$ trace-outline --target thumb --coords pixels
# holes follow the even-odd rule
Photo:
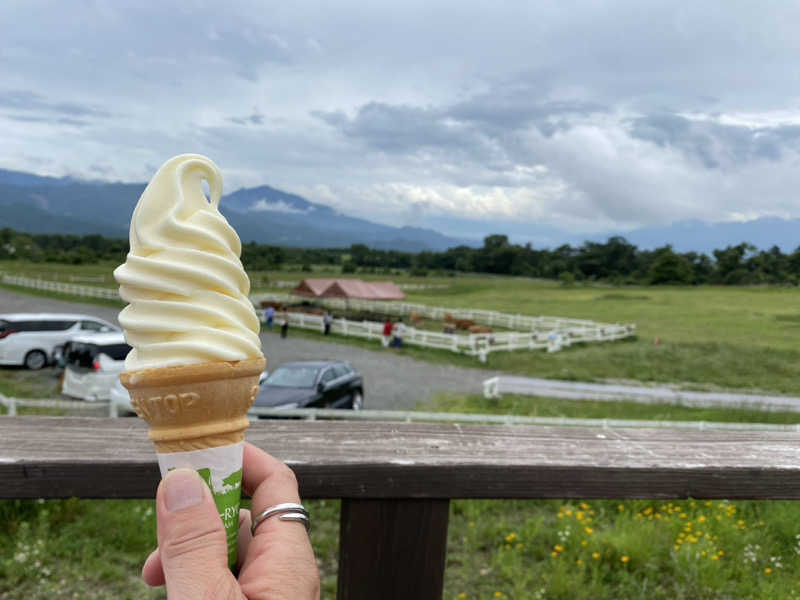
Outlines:
[[[240,599],[238,584],[227,566],[227,545],[225,531],[209,488],[196,472],[189,468],[171,470],[159,485],[156,498],[158,529],[158,544],[169,600],[184,600],[204,598]]]

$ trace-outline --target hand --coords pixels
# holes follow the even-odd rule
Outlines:
[[[260,524],[254,537],[250,532],[251,512],[241,509],[238,537],[239,575],[238,580],[227,567],[227,548],[225,532],[208,487],[193,469],[174,469],[162,480],[157,491],[158,548],[148,557],[142,571],[143,580],[150,586],[166,585],[169,600],[268,600],[317,600],[320,595],[319,574],[311,545],[303,523],[282,521],[276,517],[268,518]],[[245,442],[243,464],[243,488],[252,498],[252,507],[257,514],[271,506],[284,502],[300,503],[298,486],[293,472],[286,465],[250,444]]]

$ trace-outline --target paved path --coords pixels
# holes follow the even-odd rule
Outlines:
[[[441,391],[450,391],[468,393],[481,393],[483,380],[499,374],[493,371],[432,364],[411,359],[389,350],[380,350],[377,341],[375,351],[345,344],[295,337],[291,337],[291,330],[288,339],[280,339],[279,335],[271,333],[262,334],[262,342],[270,371],[288,361],[324,359],[347,359],[365,378],[365,403],[368,408],[394,410],[411,409],[419,402],[428,400],[432,394]],[[118,309],[98,305],[70,302],[18,293],[0,287],[0,313],[27,312],[77,312],[95,316],[117,323]]]

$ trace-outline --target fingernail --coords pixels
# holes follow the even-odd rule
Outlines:
[[[203,500],[205,482],[199,476],[194,470],[186,468],[173,469],[168,473],[163,482],[165,489],[165,498],[166,508],[170,511],[176,511],[188,508],[200,504]]]

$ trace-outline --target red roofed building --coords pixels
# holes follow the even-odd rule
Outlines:
[[[305,297],[316,298],[322,297],[322,293],[336,281],[335,279],[304,279],[298,286],[292,290],[291,294]]]
[[[295,295],[317,298],[331,298],[377,300],[404,300],[405,296],[401,289],[392,282],[366,282],[356,279],[305,279],[291,293]]]

